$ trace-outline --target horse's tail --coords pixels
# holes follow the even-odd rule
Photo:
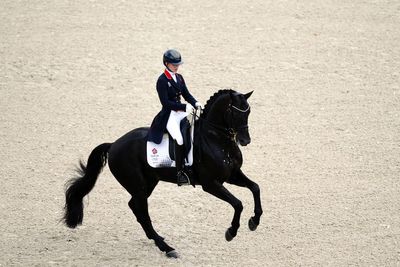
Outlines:
[[[77,166],[78,177],[71,179],[67,184],[67,189],[65,193],[66,198],[65,211],[63,219],[66,225],[71,228],[74,228],[78,225],[82,224],[83,214],[83,198],[92,190],[99,175],[107,161],[107,153],[112,143],[103,143],[95,148],[89,156],[86,167],[81,160],[78,168]]]

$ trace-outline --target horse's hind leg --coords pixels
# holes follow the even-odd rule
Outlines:
[[[254,198],[254,211],[255,215],[249,219],[249,229],[252,231],[256,230],[257,226],[259,225],[260,219],[261,216],[263,212],[261,204],[260,195],[260,190],[258,184],[252,181],[240,170],[237,173],[231,177],[230,178],[227,182],[228,183],[243,187],[247,187],[252,193]]]
[[[158,248],[165,253],[169,257],[177,258],[178,256],[175,250],[171,247],[165,242],[163,237],[162,237],[154,230],[148,211],[148,207],[147,196],[142,192],[137,192],[132,198],[129,202],[129,206],[133,212],[137,219],[137,220],[141,225],[146,235],[149,239],[153,239]]]

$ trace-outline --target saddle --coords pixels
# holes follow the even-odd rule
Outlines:
[[[167,131],[163,136],[163,138],[160,144],[156,144],[152,142],[148,141],[146,146],[147,162],[151,167],[156,168],[175,167],[174,140]],[[185,166],[191,166],[193,163],[193,145],[192,147],[193,133],[192,126],[187,118],[181,119],[180,127],[181,133],[184,141],[185,151]]]

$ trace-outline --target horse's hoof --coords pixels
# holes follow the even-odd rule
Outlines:
[[[234,237],[230,232],[228,228],[225,233],[225,237],[228,242],[233,240]]]
[[[176,258],[174,259],[178,258],[179,258],[179,257],[178,253],[174,250],[167,252],[166,255],[168,258]]]
[[[258,225],[254,222],[253,218],[250,218],[248,224],[249,228],[251,231],[255,231],[257,229]]]

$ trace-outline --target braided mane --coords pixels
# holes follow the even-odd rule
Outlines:
[[[237,92],[231,89],[222,89],[213,94],[208,101],[207,101],[203,111],[202,116],[203,118],[206,117],[210,110],[213,105],[218,98],[222,95],[233,93],[235,93]]]

